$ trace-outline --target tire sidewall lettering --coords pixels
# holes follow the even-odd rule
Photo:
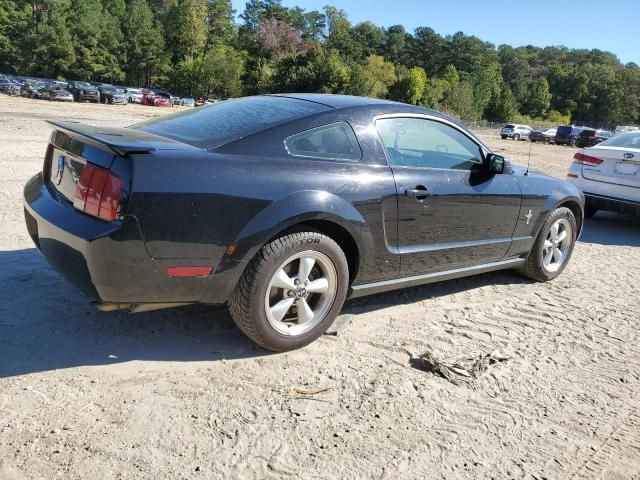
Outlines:
[[[312,246],[321,244],[321,239],[319,238],[307,237],[309,238],[304,238],[290,243],[287,245],[287,249],[296,249],[300,247]]]

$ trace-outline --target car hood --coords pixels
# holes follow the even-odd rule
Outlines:
[[[514,175],[520,177],[525,176],[525,173],[527,173],[527,167],[525,166],[517,165],[512,163],[512,169]],[[548,178],[553,179],[558,179],[555,177],[553,177],[540,171],[533,168],[529,168],[527,176],[532,176]]]

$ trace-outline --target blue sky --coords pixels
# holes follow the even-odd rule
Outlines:
[[[450,0],[446,2],[437,2],[426,0],[370,0],[366,1],[328,0],[283,0],[283,6],[293,6],[298,5],[306,10],[320,10],[327,4],[346,10],[352,23],[368,20],[385,27],[399,23],[411,32],[418,26],[429,26],[442,35],[462,31],[498,45],[504,43],[516,46],[528,45],[543,46],[562,45],[572,48],[598,49],[612,52],[618,56],[623,63],[634,62],[640,65],[640,0],[579,0],[575,1],[531,0],[496,1],[492,0]],[[232,0],[238,15],[244,10],[245,0]]]

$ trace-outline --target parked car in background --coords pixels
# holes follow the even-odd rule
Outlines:
[[[21,89],[21,85],[16,82],[12,80],[0,80],[0,92],[5,93],[9,95],[20,95]]]
[[[111,85],[103,85],[98,88],[100,94],[100,103],[117,104],[127,104],[128,100],[126,95],[123,89],[115,87]]]
[[[554,143],[557,145],[564,145],[575,146],[578,135],[587,127],[565,126],[559,126],[557,129]]]
[[[580,149],[574,156],[574,161],[571,165],[568,172],[568,180],[571,181],[583,191],[585,196],[585,217],[591,217],[599,210],[606,210],[624,213],[634,213],[640,215],[640,131],[618,134],[593,147]]]
[[[187,106],[194,107],[195,105],[195,100],[191,97],[184,97],[186,98],[182,98],[180,104],[183,106]]]
[[[127,98],[128,103],[142,103],[142,90],[138,88],[134,88],[126,87],[125,89],[124,87],[124,92]]]
[[[529,134],[529,138],[531,142],[541,142],[547,144],[553,143],[555,141],[556,129],[552,128],[539,128],[534,130]]]
[[[74,100],[73,95],[67,90],[57,85],[50,85],[40,90],[41,98],[46,99],[52,101],[68,101],[73,102]]]
[[[227,304],[238,327],[259,345],[278,352],[303,347],[322,335],[340,312],[345,299],[496,270],[514,269],[537,281],[552,281],[567,265],[582,227],[583,197],[578,188],[568,182],[516,167],[495,153],[473,133],[444,114],[416,106],[375,99],[335,95],[285,94],[240,98],[156,118],[128,128],[86,126],[75,122],[55,122],[42,169],[24,187],[25,223],[35,245],[57,271],[97,300],[99,309],[141,311],[187,303]]]
[[[613,136],[612,132],[605,130],[597,130],[588,128],[579,133],[576,139],[576,146],[581,148],[590,147],[596,145]]]
[[[164,92],[159,92],[148,90],[143,90],[142,103],[143,105],[156,106],[171,106],[170,95]]]
[[[508,124],[503,126],[500,132],[501,138],[504,139],[509,138],[518,141],[518,140],[527,139],[532,130],[531,126],[516,124]]]
[[[100,102],[100,93],[96,87],[86,82],[82,81],[68,81],[67,84],[67,90],[71,93],[73,97],[76,102],[88,101],[96,103]]]
[[[41,98],[40,93],[42,89],[46,88],[45,84],[41,82],[25,82],[21,89],[21,96],[34,99]]]

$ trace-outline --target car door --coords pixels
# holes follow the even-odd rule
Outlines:
[[[510,174],[491,175],[484,164],[486,150],[462,129],[452,123],[435,117],[424,116],[378,117],[376,125],[387,154],[397,187],[398,223],[397,248],[401,258],[401,275],[405,276],[494,262],[502,259],[508,250],[519,215],[521,192],[514,176]]]

